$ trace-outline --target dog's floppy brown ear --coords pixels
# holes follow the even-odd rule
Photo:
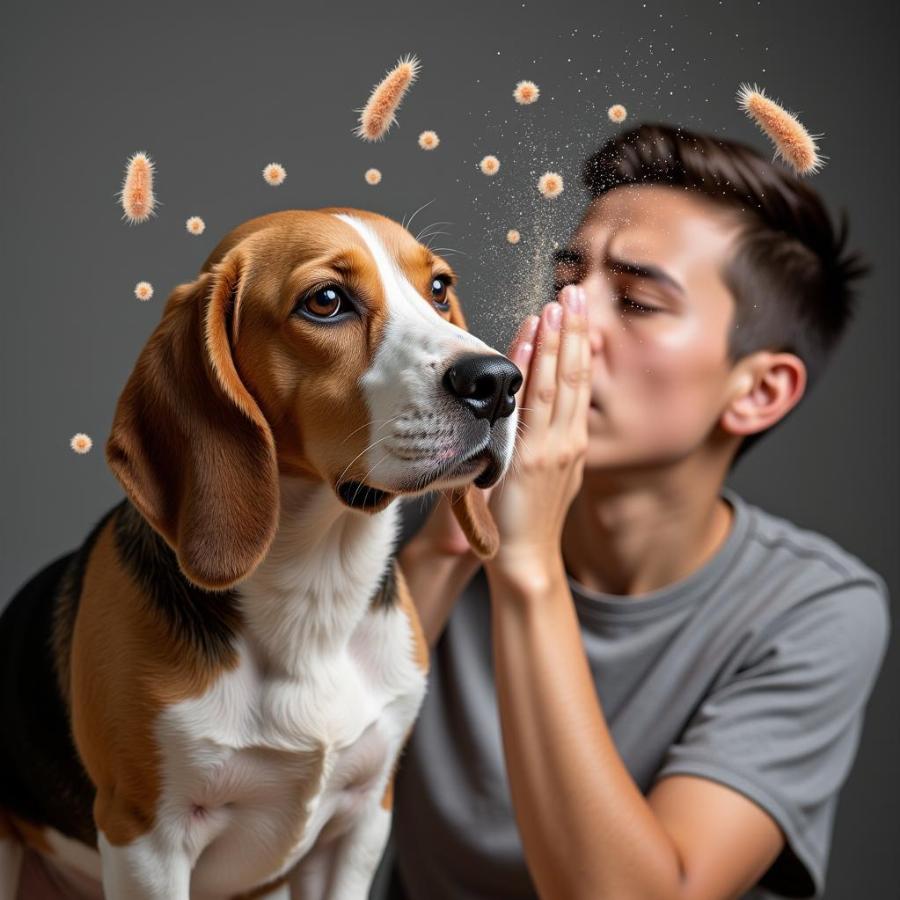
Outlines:
[[[447,495],[453,513],[474,552],[482,559],[492,559],[499,548],[499,533],[483,494],[473,483],[465,487],[453,489]],[[469,330],[458,301],[451,302],[450,313],[450,322],[465,330]]]
[[[265,558],[278,522],[278,470],[273,434],[259,407],[237,374],[229,340],[230,327],[241,301],[247,266],[241,250],[235,249],[192,283],[179,285],[168,299],[163,317],[143,349],[119,399],[106,449],[107,462],[136,507],[173,549],[185,577],[208,590],[226,589],[248,574]]]
[[[499,548],[499,533],[482,492],[472,484],[467,486],[450,490],[447,495],[451,510],[475,553],[482,559],[493,559]]]

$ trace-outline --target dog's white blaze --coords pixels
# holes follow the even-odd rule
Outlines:
[[[347,214],[335,215],[356,230],[374,259],[387,305],[387,320],[382,339],[369,370],[362,376],[361,383],[371,414],[371,433],[381,439],[366,456],[365,467],[373,484],[387,486],[405,482],[410,462],[393,456],[386,426],[405,410],[414,410],[408,418],[413,430],[427,431],[429,426],[423,414],[434,411],[442,417],[432,425],[432,458],[444,447],[449,447],[454,441],[439,433],[468,418],[441,385],[443,375],[453,359],[463,353],[495,353],[493,349],[475,336],[442,318],[410,282],[372,227],[361,219]],[[512,454],[511,439],[508,454]]]

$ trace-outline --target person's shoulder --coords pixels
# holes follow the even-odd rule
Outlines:
[[[748,538],[766,562],[768,568],[779,568],[786,574],[793,573],[802,578],[806,585],[818,589],[836,588],[842,585],[868,585],[876,592],[887,596],[887,586],[882,576],[856,555],[826,535],[757,506],[730,489],[725,496],[742,505],[749,523]]]
[[[890,605],[888,588],[883,577],[864,561],[829,537],[763,509],[732,492],[728,496],[743,505],[748,522],[748,553],[755,561],[748,569],[748,576],[758,589],[776,592],[780,599],[769,629],[778,632],[786,628],[796,629],[810,640],[819,627],[837,640],[843,639],[880,655],[890,630]]]

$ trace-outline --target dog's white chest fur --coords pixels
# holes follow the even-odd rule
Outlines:
[[[265,676],[248,648],[243,650],[239,667],[222,678],[203,697],[173,706],[161,717],[157,732],[164,750],[165,798],[159,826],[182,827],[195,861],[192,882],[198,889],[223,892],[237,884],[251,886],[287,870],[316,844],[331,841],[348,831],[372,801],[379,801],[399,747],[418,707],[424,679],[409,677],[404,689],[379,675],[363,655],[367,637],[360,637],[350,648],[314,666],[315,675],[303,680]]]
[[[153,827],[122,852],[109,852],[108,873],[114,883],[133,883],[134,872],[156,881],[160,854],[185,854],[190,868],[190,897],[200,900],[231,897],[271,881],[299,864],[301,893],[325,895],[318,876],[344,842],[382,852],[390,817],[380,806],[394,764],[424,696],[425,674],[416,661],[412,622],[399,606],[371,604],[396,539],[399,512],[395,504],[372,516],[346,511],[330,490],[283,483],[280,526],[268,556],[252,575],[238,586],[243,624],[237,642],[237,664],[219,674],[201,694],[164,708],[155,723],[162,789]],[[99,898],[100,858],[55,832],[49,835],[55,859],[66,872],[88,875]],[[341,875],[352,879],[359,859],[353,851],[341,860]],[[359,863],[359,891],[369,883],[373,859]]]
[[[424,693],[425,675],[415,662],[411,622],[400,608],[371,606],[396,535],[397,513],[392,507],[375,517],[346,512],[333,504],[333,495],[313,493],[294,506],[288,494],[278,535],[266,560],[238,589],[245,626],[240,637],[238,665],[220,676],[203,695],[166,708],[155,727],[163,758],[163,796],[156,828],[181,832],[193,864],[192,888],[201,894],[232,894],[280,875],[315,848],[341,838],[378,807],[400,747],[413,722]]]

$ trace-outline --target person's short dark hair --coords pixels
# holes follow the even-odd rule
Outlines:
[[[815,383],[854,312],[856,296],[853,283],[868,269],[857,254],[846,251],[847,219],[844,213],[837,230],[819,196],[784,168],[768,161],[751,147],[732,141],[661,124],[642,124],[607,141],[583,164],[582,179],[593,199],[619,186],[635,184],[668,185],[694,191],[744,216],[745,226],[738,238],[736,249],[722,276],[737,304],[728,345],[731,362],[762,349],[791,352],[805,362],[809,388]],[[735,456],[736,461],[769,429],[744,439]]]

